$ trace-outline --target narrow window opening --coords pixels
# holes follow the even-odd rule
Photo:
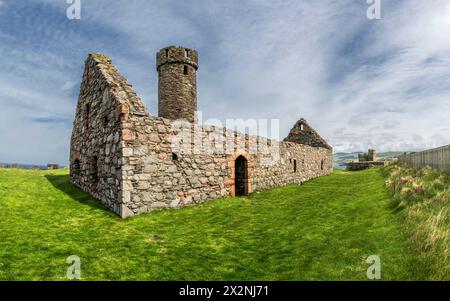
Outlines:
[[[167,59],[169,56],[169,49],[167,49],[165,50],[166,56]]]
[[[93,180],[96,184],[99,180],[98,167],[98,157],[94,156],[92,159],[92,171],[91,169],[92,177]]]
[[[301,124],[300,127],[301,131],[304,131],[304,124]]]
[[[321,160],[321,170],[324,170],[324,160]]]
[[[184,57],[185,59],[188,58],[189,54],[189,50],[187,49],[185,49],[184,53]]]
[[[177,161],[178,159],[178,155],[176,153],[172,153],[172,159],[173,161]]]
[[[80,171],[81,167],[80,169],[80,160],[78,159],[76,159],[73,164],[73,174],[78,175],[79,175]]]
[[[108,117],[109,116],[104,116],[103,119],[103,126],[106,127],[107,127],[109,122]]]
[[[184,75],[188,75],[188,66],[185,65],[184,68]]]
[[[297,160],[294,160],[294,173],[298,172],[297,171]]]

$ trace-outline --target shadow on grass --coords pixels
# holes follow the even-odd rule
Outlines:
[[[90,206],[94,208],[99,209],[104,211],[108,211],[104,205],[98,200],[94,198],[70,182],[70,178],[69,175],[46,175],[46,177],[51,184],[56,188],[80,203]]]

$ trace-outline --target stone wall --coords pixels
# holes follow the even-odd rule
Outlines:
[[[70,177],[72,182],[98,199],[107,207],[122,216],[121,207],[122,192],[121,188],[122,178],[122,123],[128,114],[132,113],[138,116],[148,116],[146,109],[130,85],[118,72],[107,57],[100,54],[91,54],[86,61],[78,102],[71,140],[70,163]]]
[[[388,164],[388,162],[384,161],[366,161],[362,162],[351,162],[347,163],[346,168],[349,171],[359,171],[363,170],[377,166],[384,166]]]
[[[279,142],[209,126],[201,126],[186,124],[179,128],[170,120],[158,117],[131,117],[124,125],[124,130],[131,134],[124,136],[123,160],[125,200],[127,217],[160,208],[177,208],[211,199],[235,194],[234,163],[239,156],[245,157],[248,163],[248,192],[281,186],[291,183],[299,184],[316,177],[332,173],[332,151],[325,148],[319,148],[288,142]],[[183,140],[183,148],[174,147],[174,142],[183,130],[192,134],[183,137],[195,137],[187,144]],[[219,141],[220,147],[214,140]],[[216,138],[211,140],[211,135]]]
[[[398,157],[398,162],[403,162],[409,164],[414,167],[418,168],[422,168],[427,166],[444,171],[450,171],[450,145],[441,147],[420,152],[414,153],[405,154]]]

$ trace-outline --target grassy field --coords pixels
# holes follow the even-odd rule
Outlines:
[[[403,229],[403,215],[391,205],[393,201],[384,186],[384,178],[379,169],[353,173],[337,171],[332,175],[311,181],[302,186],[294,185],[253,194],[247,197],[219,199],[195,207],[154,212],[122,221],[87,195],[69,183],[67,171],[29,171],[0,169],[0,280],[66,280],[67,259],[71,254],[81,257],[81,275],[83,280],[365,280],[368,266],[366,260],[369,255],[380,255],[382,263],[382,279],[421,279],[425,277]]]

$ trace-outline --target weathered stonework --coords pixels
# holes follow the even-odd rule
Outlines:
[[[308,131],[291,131],[289,138],[282,142],[236,132],[226,129],[186,122],[179,124],[173,120],[183,118],[191,121],[196,110],[196,82],[195,77],[188,80],[195,92],[186,94],[184,88],[180,88],[177,76],[184,76],[184,69],[176,69],[187,62],[185,57],[178,57],[178,48],[169,48],[169,60],[164,49],[158,53],[158,67],[160,75],[159,96],[160,113],[171,118],[150,116],[142,102],[127,82],[115,69],[108,58],[99,54],[91,54],[86,62],[72,137],[71,150],[71,181],[100,200],[109,208],[124,218],[161,208],[177,208],[220,197],[237,195],[293,183],[300,184],[306,181],[332,172],[332,148],[302,119],[302,123],[308,126]],[[197,64],[197,52],[188,52],[188,59]],[[174,75],[161,79],[163,68],[170,68],[164,72]],[[180,136],[184,147],[177,148],[175,143]],[[193,70],[195,65],[189,65]]]

